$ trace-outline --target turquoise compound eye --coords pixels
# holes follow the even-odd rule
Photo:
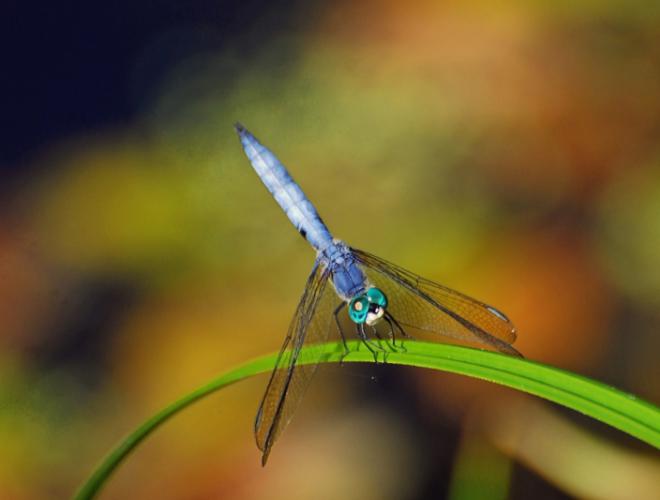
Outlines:
[[[387,298],[383,292],[379,288],[372,287],[367,291],[366,295],[369,302],[374,303],[384,308],[388,307],[387,306]]]
[[[359,324],[363,323],[366,321],[369,310],[369,301],[365,295],[363,295],[353,298],[349,304],[349,316],[352,321]]]

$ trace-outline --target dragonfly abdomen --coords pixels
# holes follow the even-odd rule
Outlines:
[[[239,135],[244,150],[257,174],[296,228],[316,250],[322,250],[332,243],[332,236],[315,209],[300,187],[293,179],[284,166],[271,151],[265,147],[248,131],[241,124],[236,124],[236,129]]]

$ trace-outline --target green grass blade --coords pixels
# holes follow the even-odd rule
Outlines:
[[[655,447],[660,449],[660,408],[609,386],[569,372],[531,361],[490,352],[452,345],[409,341],[405,344],[407,352],[392,352],[387,355],[387,363],[420,367],[450,372],[490,381],[541,397],[585,414],[621,430]],[[141,441],[171,417],[193,403],[226,386],[254,375],[270,371],[275,365],[276,353],[249,362],[223,374],[172,403],[148,419],[121,441],[101,462],[74,496],[75,500],[85,500],[94,498],[113,472]],[[373,355],[358,341],[348,343],[352,351],[343,362],[373,362]],[[337,362],[341,360],[343,350],[341,344],[331,343],[326,345],[322,362]],[[310,362],[309,354],[302,350],[300,362],[305,363]]]

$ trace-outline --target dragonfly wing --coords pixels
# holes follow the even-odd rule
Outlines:
[[[314,374],[324,351],[320,347],[316,351],[313,347],[327,341],[333,319],[332,313],[339,301],[331,286],[327,286],[330,275],[329,269],[317,261],[310,275],[281,350],[275,367],[258,410],[255,423],[255,436],[258,448],[263,452],[262,465],[266,463],[272,446],[289,422],[305,392]],[[310,363],[302,365],[298,363],[302,346],[309,347]]]
[[[493,307],[417,275],[396,265],[361,250],[351,249],[357,259],[362,265],[370,281],[388,296],[388,312],[404,327],[408,327],[421,332],[430,332],[491,348],[507,354],[522,356],[511,344],[516,340],[516,328],[502,312]]]

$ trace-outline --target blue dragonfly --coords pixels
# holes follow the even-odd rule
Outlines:
[[[238,122],[235,127],[246,155],[262,181],[298,231],[316,251],[317,256],[280,352],[279,357],[256,415],[255,436],[258,448],[262,451],[262,466],[266,463],[274,443],[289,422],[314,374],[323,350],[317,347],[326,342],[334,329],[338,332],[346,350],[346,324],[352,325],[358,337],[377,359],[379,352],[385,354],[381,339],[392,349],[396,349],[395,336],[412,338],[411,331],[416,336],[426,334],[451,338],[517,356],[521,354],[510,345],[516,340],[516,329],[509,319],[497,309],[431,281],[364,251],[353,248],[333,237],[314,207],[280,161]],[[302,347],[311,352],[313,363],[297,364]]]

